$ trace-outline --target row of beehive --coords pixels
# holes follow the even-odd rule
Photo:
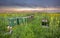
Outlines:
[[[26,17],[18,17],[12,18],[8,18],[8,21],[10,26],[19,25],[22,23],[25,23],[32,20],[33,16],[28,16]]]

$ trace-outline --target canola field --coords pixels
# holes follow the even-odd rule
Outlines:
[[[39,13],[37,12],[37,13],[12,13],[12,14],[0,14],[0,38],[60,38],[60,14],[59,13]],[[15,21],[16,21],[16,19],[18,17],[20,18],[20,17],[23,17],[24,18],[24,17],[27,17],[33,15],[33,17],[28,19],[27,19],[26,18],[19,22],[17,21],[17,22],[14,22],[18,24],[14,24],[13,21],[15,19]],[[10,35],[7,28],[8,25],[12,25],[12,33]],[[13,18],[13,20],[11,21],[11,24],[10,21],[8,19]],[[43,20],[45,19],[45,22],[47,20],[47,22],[45,23],[42,21]],[[25,20],[24,22],[23,20]],[[21,20],[19,19],[19,20]],[[17,22],[18,22],[18,23]],[[10,23],[10,24],[9,23]]]

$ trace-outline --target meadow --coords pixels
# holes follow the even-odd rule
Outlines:
[[[6,13],[8,14],[4,13],[2,14],[1,12],[0,17],[0,38],[60,38],[60,14],[58,13],[42,13],[37,12],[33,13],[11,13],[13,14]],[[8,22],[9,24],[8,18],[20,17],[24,17],[29,16],[32,15],[34,16],[33,20],[31,17],[32,20],[29,19],[27,23],[27,21],[19,25],[14,25],[12,30],[13,30],[12,34],[8,34],[7,28]],[[42,25],[42,19],[45,18],[49,20],[49,22],[48,26],[46,25]]]

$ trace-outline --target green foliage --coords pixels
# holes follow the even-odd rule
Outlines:
[[[16,25],[13,27],[13,31],[12,34],[9,34],[7,33],[6,29],[8,22],[7,19],[5,19],[5,18],[9,18],[9,17],[19,17],[22,16],[23,17],[23,16],[32,15],[32,14],[2,14],[0,16],[3,17],[2,19],[0,18],[0,27],[1,29],[0,29],[1,31],[0,31],[0,36],[1,38],[60,38],[60,31],[59,30],[60,30],[59,23],[60,23],[60,14],[48,14],[48,13],[34,13],[33,15],[34,15],[34,19],[30,21],[28,20],[30,22],[23,23],[19,25]],[[41,22],[42,18],[47,18],[49,20],[49,26],[47,27],[46,26],[42,26]],[[4,31],[2,32],[2,31]],[[4,18],[4,19],[3,18]],[[6,33],[7,33],[7,34]]]

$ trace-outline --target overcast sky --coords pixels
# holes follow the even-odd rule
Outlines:
[[[14,6],[27,7],[60,7],[60,0],[0,0],[0,6]]]

